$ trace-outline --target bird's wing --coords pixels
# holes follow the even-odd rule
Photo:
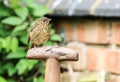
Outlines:
[[[37,27],[37,24],[36,24],[34,25],[33,25],[30,31],[30,33],[33,29]]]
[[[33,29],[37,27],[37,24],[35,24],[31,29],[29,33],[33,31]],[[30,35],[28,35],[28,39],[27,43],[31,42],[30,41]]]

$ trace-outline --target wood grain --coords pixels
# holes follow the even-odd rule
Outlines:
[[[69,48],[62,47],[56,46],[47,46],[47,47],[33,48],[28,50],[27,54],[27,58],[30,59],[47,60],[46,59],[50,58],[54,58],[61,61],[66,60],[70,61],[74,61],[78,60],[78,53],[75,51]]]
[[[28,50],[27,54],[27,58],[30,59],[45,60],[46,60],[46,64],[45,77],[45,82],[60,82],[60,65],[59,61],[65,61],[63,60],[70,61],[78,60],[79,56],[78,58],[78,53],[75,51],[71,49],[63,47],[55,46],[46,46],[48,47],[33,48]]]
[[[47,58],[46,64],[45,77],[45,82],[60,82],[60,65],[59,61],[53,58],[49,58],[48,60]]]

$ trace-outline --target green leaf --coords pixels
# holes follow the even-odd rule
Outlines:
[[[0,75],[4,73],[4,69],[3,62],[0,62]]]
[[[2,23],[10,25],[18,25],[22,23],[22,19],[18,17],[12,16],[7,18],[6,18],[2,20]]]
[[[33,11],[33,15],[37,17],[40,17],[46,15],[46,14],[50,14],[52,12],[51,9],[48,8],[42,5],[38,5],[40,6],[34,8]]]
[[[11,7],[14,8],[19,6],[19,0],[9,0],[10,2]]]
[[[0,76],[0,82],[7,82],[7,81],[4,77]]]
[[[43,77],[39,77],[38,80],[38,82],[44,82],[44,78]]]
[[[52,46],[53,44],[53,42],[52,41],[48,41],[43,45],[48,46]]]
[[[0,24],[0,37],[3,37],[5,34],[5,30],[3,24]]]
[[[49,38],[53,41],[60,41],[61,43],[62,39],[59,35],[55,34],[53,35]]]
[[[5,42],[5,39],[1,38],[0,39],[0,51],[3,47],[4,49],[6,44]]]
[[[0,37],[3,36],[4,36],[4,31],[5,31],[2,24],[0,24]]]
[[[8,79],[8,82],[17,82],[13,79]]]
[[[39,78],[35,77],[33,78],[33,82],[44,82],[44,78],[42,77],[37,77]]]
[[[6,44],[5,46],[6,52],[9,52],[11,48],[11,43],[12,39],[10,36],[6,37],[5,45]]]
[[[50,31],[50,35],[51,35],[55,34],[55,30],[51,28]]]
[[[4,68],[8,71],[8,75],[11,76],[17,72],[17,70],[13,64],[11,63],[7,63]]]
[[[28,65],[27,61],[29,61],[25,59],[21,59],[17,64],[16,67],[18,71],[18,74],[21,75],[28,71]]]
[[[15,37],[13,37],[11,43],[11,48],[12,52],[16,52],[16,51],[18,47],[18,39]]]
[[[36,77],[34,77],[33,80],[33,82],[38,82]]]
[[[10,76],[14,75],[17,71],[17,69],[13,66],[11,67],[9,67],[8,72],[9,77]]]
[[[38,61],[34,60],[30,60],[22,59],[17,63],[16,67],[18,71],[18,74],[21,75],[27,72],[33,68],[34,66]]]
[[[15,8],[15,13],[24,20],[27,18],[28,14],[28,9],[25,7],[19,7]]]
[[[16,26],[13,30],[12,33],[13,34],[17,32],[22,31],[26,29],[28,25],[28,23],[24,23],[24,24]]]
[[[40,69],[40,73],[44,74],[45,72],[45,66],[43,65],[41,65],[39,71]],[[42,64],[41,62],[40,64]]]
[[[5,17],[10,15],[8,11],[4,8],[0,7],[0,17]]]
[[[13,32],[12,31],[11,36],[19,36],[21,37],[28,32],[24,31],[16,31],[18,32]]]
[[[0,51],[2,49],[3,39],[0,38]]]
[[[20,0],[23,2],[28,6],[28,5],[35,4],[35,0]]]
[[[24,44],[29,44],[27,43],[28,37],[28,33],[26,33],[22,35],[20,39],[20,41]]]
[[[34,66],[34,65],[38,63],[38,61],[36,60],[28,60],[28,65],[29,63],[28,68],[30,71]]]
[[[5,45],[6,52],[10,52],[8,51],[12,50],[12,52],[15,52],[18,47],[18,42],[17,38],[13,37],[13,38],[9,36],[7,37],[6,38],[4,42],[1,42],[4,44],[1,46],[5,47],[3,46]],[[1,38],[1,40],[2,40],[2,39]]]
[[[22,48],[18,48],[16,52],[12,52],[7,55],[6,58],[7,59],[14,59],[25,58],[26,57],[26,53]]]

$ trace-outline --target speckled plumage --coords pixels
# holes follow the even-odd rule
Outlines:
[[[48,25],[50,20],[52,20],[46,17],[42,17],[41,19],[40,17],[32,28],[30,32],[29,33],[29,41],[33,44],[34,48],[35,46],[39,46],[48,41],[48,40],[50,36],[50,30]]]

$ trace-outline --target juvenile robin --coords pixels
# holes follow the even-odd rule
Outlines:
[[[47,42],[50,36],[50,31],[49,26],[48,26],[51,19],[50,19],[46,17],[41,17],[43,18],[39,18],[35,24],[33,26],[29,33],[28,43],[29,42],[33,43],[32,44],[31,48],[34,47],[38,47],[42,45],[46,42]]]

